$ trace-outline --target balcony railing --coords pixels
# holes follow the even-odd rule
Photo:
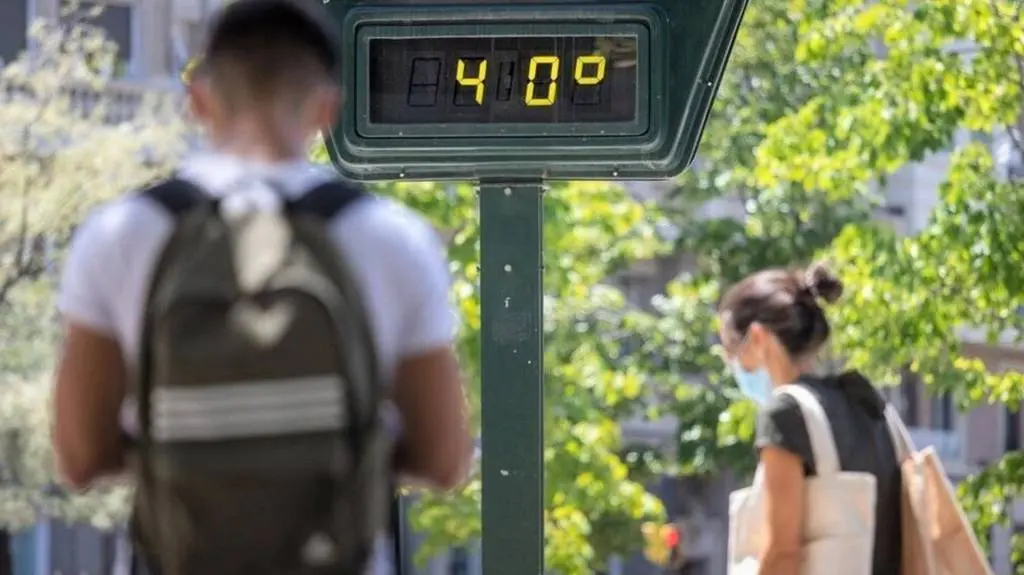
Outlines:
[[[684,551],[687,558],[694,560],[706,560],[712,557],[722,549],[722,542],[728,538],[728,531],[726,525],[721,519],[705,517],[687,519],[681,522],[682,529],[684,536]]]
[[[910,427],[909,431],[911,438],[918,449],[923,449],[930,446],[934,448],[940,459],[945,463],[960,463],[964,461],[963,445],[959,433],[954,430],[946,430],[917,427]]]
[[[153,81],[140,82],[116,80],[98,90],[89,86],[81,85],[69,85],[61,89],[60,97],[66,99],[71,110],[86,114],[95,114],[99,106],[103,107],[102,111],[103,121],[112,124],[119,124],[133,120],[143,108],[148,96],[170,96],[176,105],[180,100],[182,90],[171,82]],[[0,83],[0,105],[9,102],[34,98],[31,87],[10,83]]]

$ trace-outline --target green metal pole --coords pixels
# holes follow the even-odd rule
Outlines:
[[[543,185],[539,182],[519,183],[483,183],[480,188],[481,330],[482,460],[482,568],[485,575],[539,575],[543,573],[543,524],[544,502],[543,477],[542,255],[543,241]]]

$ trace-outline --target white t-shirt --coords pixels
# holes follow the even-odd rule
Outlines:
[[[401,359],[450,345],[454,336],[455,316],[449,298],[450,279],[444,250],[434,229],[423,218],[397,203],[383,198],[374,198],[352,205],[330,223],[330,231],[351,268],[365,298],[383,378],[389,384]],[[63,273],[58,302],[60,312],[68,320],[108,335],[120,344],[128,368],[137,365],[145,302],[155,265],[172,230],[172,219],[163,208],[148,198],[133,193],[99,207],[85,221],[75,235]],[[257,164],[222,155],[204,153],[185,161],[177,174],[215,195],[242,193],[261,179],[272,180],[284,193],[298,196],[335,176],[328,170],[302,161],[279,164]],[[135,429],[134,407],[126,404],[121,423],[130,434]],[[374,573],[386,572],[379,563]]]

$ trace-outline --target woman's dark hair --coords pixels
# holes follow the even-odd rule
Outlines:
[[[728,337],[727,345],[740,342],[753,322],[759,323],[774,334],[792,357],[803,357],[815,352],[829,339],[830,327],[820,302],[834,303],[842,294],[843,285],[825,265],[817,263],[804,270],[782,269],[768,269],[750,275],[728,290],[718,306],[725,333]]]

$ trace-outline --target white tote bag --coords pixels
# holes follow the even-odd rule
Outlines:
[[[842,472],[831,428],[823,408],[811,392],[797,384],[776,388],[774,394],[787,394],[798,402],[809,434],[817,475],[806,479],[804,498],[802,575],[872,575],[872,566],[875,528],[876,478],[870,473]],[[766,523],[761,471],[759,467],[751,487],[733,492],[730,497],[729,558],[728,575],[757,575],[765,540]]]

